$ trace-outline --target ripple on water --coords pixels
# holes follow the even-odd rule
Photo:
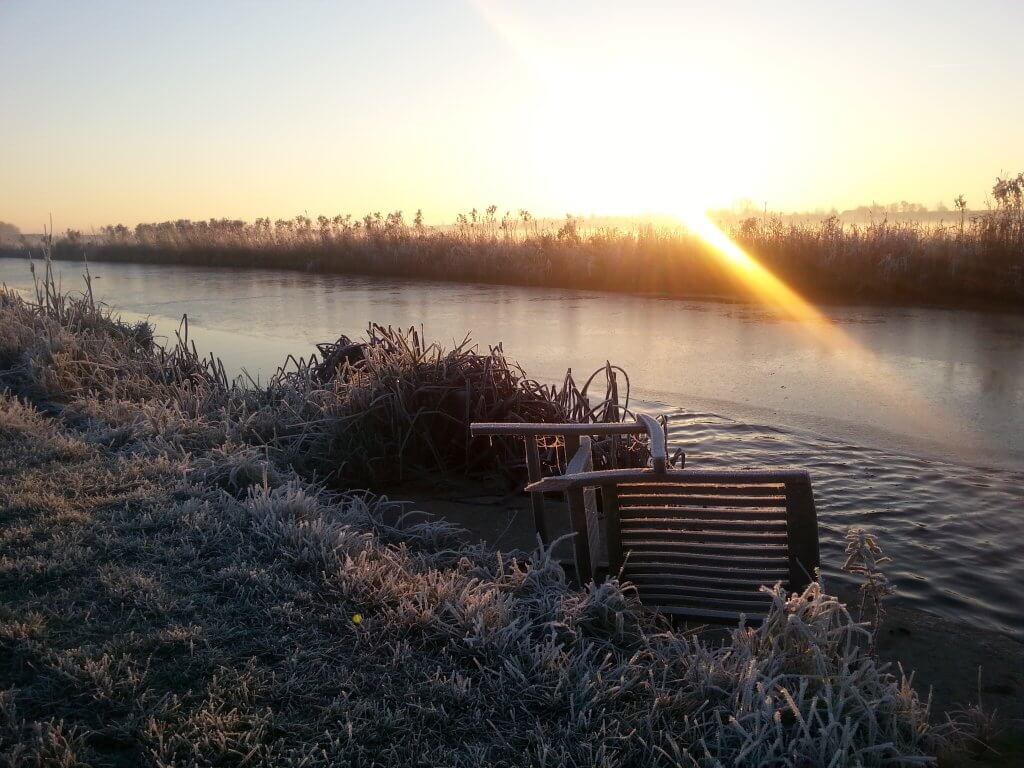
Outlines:
[[[896,599],[903,604],[1024,638],[1024,603],[1018,586],[1024,582],[1024,561],[1019,548],[1024,538],[1024,472],[1002,469],[978,468],[854,445],[808,432],[733,421],[713,413],[673,411],[669,414],[669,446],[685,450],[689,469],[806,468],[812,476],[820,530],[824,578],[846,585],[857,583],[839,570],[843,560],[845,530],[855,524],[876,532],[886,553],[894,559],[886,571],[899,590]]]

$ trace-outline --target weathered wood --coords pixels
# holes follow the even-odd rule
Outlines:
[[[672,589],[665,585],[651,586],[634,585],[641,600],[656,604],[660,608],[667,605],[730,610],[752,609],[766,611],[771,603],[770,597],[764,592],[749,590],[724,594],[676,589]]]
[[[552,436],[561,438],[565,453],[566,466],[577,452],[581,436],[606,436],[610,443],[610,463],[615,468],[618,464],[618,443],[620,436],[647,433],[652,446],[664,445],[664,433],[656,422],[646,419],[638,419],[634,422],[594,423],[521,423],[513,422],[499,423],[479,422],[469,425],[472,436],[517,436],[525,439],[528,477],[535,528],[543,544],[550,544],[550,533],[543,496],[545,489],[532,487],[541,480],[542,469],[536,439],[543,436]],[[583,491],[583,506],[588,523],[588,545],[591,549],[591,561],[596,562],[604,553],[603,535],[594,491]],[[586,466],[566,467],[566,471],[581,472],[593,470],[593,465]]]
[[[565,435],[566,474],[573,474],[591,471],[588,467],[592,468],[592,444],[589,436]],[[585,447],[585,451],[580,449]]]
[[[569,510],[571,527],[574,534],[574,549],[577,578],[581,584],[591,581],[594,575],[593,561],[590,551],[586,503],[583,486],[577,486],[566,491],[566,498]],[[587,467],[592,465],[591,442],[590,437],[567,433],[564,437],[567,466],[566,470],[575,473],[587,473]]]
[[[739,495],[749,497],[760,497],[783,498],[785,494],[784,485],[780,484],[751,485],[747,486],[739,485],[703,484],[695,483],[675,484],[671,483],[657,484],[624,483],[619,486],[619,492],[622,497],[637,495],[662,496],[728,496]]]
[[[782,579],[761,578],[729,578],[722,576],[695,575],[682,573],[646,573],[635,570],[631,570],[630,581],[635,584],[652,583],[678,584],[719,588],[749,588],[758,589],[762,586],[770,586]]]
[[[620,519],[638,521],[655,519],[703,521],[711,526],[725,521],[744,522],[764,527],[785,525],[786,519],[785,510],[735,509],[720,509],[673,507],[638,507],[620,506]]]
[[[581,569],[585,563],[589,563],[589,570],[577,571],[582,583],[596,577],[596,565],[605,557],[595,489],[584,487],[571,490],[568,494],[574,531],[578,534],[576,544],[577,556]],[[590,472],[593,468],[593,448],[590,436],[581,436],[567,467],[567,473]],[[577,439],[573,436],[567,436],[567,450],[574,448]],[[585,547],[585,554],[579,551]]]
[[[731,543],[684,540],[670,536],[664,537],[649,537],[644,531],[634,534],[624,534],[620,537],[624,555],[633,551],[636,557],[649,558],[652,550],[667,556],[701,558],[708,557],[722,559],[728,557],[736,557],[738,562],[744,560],[755,561],[771,561],[789,566],[789,551],[785,540],[776,539],[766,543],[735,542]]]
[[[623,506],[638,507],[680,506],[697,507],[710,507],[757,508],[783,510],[786,506],[786,496],[774,497],[709,496],[672,496],[668,495],[656,496],[649,495],[624,497],[620,495],[620,502]]]
[[[730,566],[772,570],[780,569],[789,576],[789,558],[785,555],[764,557],[748,554],[729,554],[723,558],[722,553],[704,552],[695,552],[691,550],[674,550],[665,548],[637,547],[623,545],[624,558],[631,552],[634,556],[629,558],[629,566],[631,570],[637,560],[656,560],[669,563],[717,563],[728,562]]]
[[[808,474],[801,471],[701,471],[668,469],[664,433],[654,418],[637,418],[651,439],[652,469],[616,468],[593,472],[588,435],[603,434],[591,425],[576,425],[576,430],[552,430],[550,425],[525,425],[526,430],[537,428],[536,434],[560,434],[566,449],[566,474],[534,481],[526,488],[532,493],[559,491],[566,493],[575,539],[576,570],[582,582],[591,578],[606,549],[609,572],[632,582],[644,602],[664,612],[697,620],[736,621],[742,615],[757,621],[767,612],[771,600],[759,587],[781,583],[791,590],[802,589],[814,576],[819,563],[816,516]],[[599,487],[604,508],[603,541],[596,526],[597,514],[592,493]],[[615,454],[617,436],[633,432],[611,424],[611,451]]]
[[[605,539],[607,551],[609,575],[617,576],[622,567],[623,562],[617,489],[614,484],[601,486],[602,501],[604,506]]]
[[[790,571],[789,590],[798,591],[803,589],[816,578],[816,571],[820,565],[819,545],[815,506],[809,477],[805,472],[786,483],[787,499],[787,530],[789,549]]]
[[[661,473],[667,468],[667,446],[665,432],[658,421],[644,414],[639,414],[634,422],[586,423],[565,423],[561,424],[513,422],[503,423],[476,422],[470,425],[471,436],[558,436],[567,440],[569,436],[610,436],[612,440],[612,454],[611,463],[614,468],[617,464],[617,436],[631,434],[647,434],[652,457],[653,471]]]
[[[717,577],[704,579],[700,581],[688,581],[693,578],[691,574],[674,572],[662,573],[653,572],[647,573],[638,573],[632,571],[623,573],[623,580],[648,590],[652,587],[666,587],[673,584],[710,587],[730,589],[747,594],[761,594],[761,587],[772,587],[777,584],[786,585],[785,574],[777,575],[766,573],[752,579],[738,579],[728,580]]]
[[[789,549],[785,543],[772,544],[724,543],[697,541],[685,541],[675,537],[659,539],[649,538],[644,533],[634,536],[622,534],[622,546],[624,551],[641,551],[656,550],[666,552],[677,552],[689,554],[715,554],[729,557],[739,555],[749,558],[758,557],[765,559],[779,558],[783,562],[789,563]]]
[[[668,605],[658,607],[663,614],[676,615],[688,620],[705,621],[723,624],[737,624],[742,617],[752,622],[761,622],[765,617],[768,611],[729,611],[704,608],[679,607]]]
[[[498,423],[476,422],[470,425],[471,436],[523,436],[527,435],[544,436],[586,435],[591,436],[608,435],[644,434],[648,431],[645,425],[635,422],[599,423]]]
[[[703,492],[693,493],[680,488],[681,472],[669,472],[662,481],[645,481],[641,494],[636,487],[609,481],[607,472],[593,473],[591,482],[615,487],[618,537],[626,561],[622,576],[636,586],[640,600],[667,613],[705,620],[737,620],[741,612],[756,621],[768,610],[771,598],[759,589],[779,583],[791,590],[801,590],[811,579],[818,564],[817,528],[809,477],[803,472],[769,473],[737,473],[710,492],[702,473],[686,473]],[[748,492],[747,481],[759,484]]]
[[[639,526],[631,522],[624,524],[620,523],[622,539],[660,539],[667,538],[684,543],[695,542],[711,542],[734,543],[753,546],[766,543],[778,543],[785,549],[787,537],[785,530],[773,532],[757,531],[730,531],[699,529],[695,530],[683,527]]]
[[[607,553],[603,528],[603,522],[600,515],[596,495],[596,490],[592,488],[584,488],[584,508],[587,524],[589,554],[591,558],[592,572],[593,577],[597,578],[597,568],[599,563],[607,561]]]
[[[711,515],[701,517],[687,516],[649,516],[637,517],[625,514],[620,509],[620,524],[633,528],[645,526],[650,527],[666,527],[697,531],[724,531],[779,532],[786,534],[786,518],[765,517],[750,519],[742,519],[722,518]]]
[[[788,580],[789,571],[787,562],[771,567],[763,567],[736,565],[731,561],[727,564],[722,564],[722,558],[714,558],[712,562],[694,562],[666,559],[659,560],[647,559],[640,561],[630,562],[630,574],[647,573],[663,575],[688,574],[718,578],[741,578],[762,581],[767,580],[772,583],[779,580]]]
[[[752,597],[745,599],[728,599],[716,597],[712,599],[705,595],[687,595],[661,590],[637,591],[642,602],[646,599],[650,603],[656,603],[660,609],[671,606],[680,608],[689,607],[701,609],[712,608],[716,610],[732,610],[739,611],[752,610],[766,613],[770,605],[770,599],[766,596],[760,598]]]
[[[631,580],[639,592],[653,592],[706,600],[711,599],[766,602],[770,600],[765,593],[742,586],[731,588],[727,585],[719,584],[712,586],[704,584],[696,584],[685,582],[673,582],[667,581],[658,583],[639,580]]]
[[[543,492],[531,492],[530,496],[534,522],[536,532],[545,548],[550,544],[550,535],[543,496]],[[542,469],[536,436],[528,435],[524,437],[528,477],[530,483],[538,482],[541,478]]]
[[[690,482],[714,484],[744,484],[748,482],[756,485],[783,484],[789,481],[799,481],[807,476],[805,472],[784,470],[768,471],[747,471],[713,470],[702,471],[686,470],[669,470],[663,475],[657,475],[650,469],[632,469],[606,470],[576,475],[570,474],[545,478],[533,486],[542,491],[563,491],[572,486],[589,484],[594,486],[629,483],[655,483],[659,477],[672,484],[685,484]]]

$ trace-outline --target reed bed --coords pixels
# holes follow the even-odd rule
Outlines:
[[[179,221],[104,228],[98,239],[71,232],[54,245],[57,258],[219,266],[258,267],[673,295],[753,298],[747,288],[703,241],[679,226],[593,226],[569,215],[562,223],[539,222],[525,211],[499,216],[495,206],[461,215],[454,226],[427,227],[419,212],[410,224],[400,211],[354,219],[350,216],[284,219]],[[812,300],[1022,306],[1024,295],[1024,174],[997,180],[989,210],[969,214],[961,198],[949,221],[934,223],[880,218],[868,224],[849,224],[832,215],[812,224],[766,215],[735,221],[729,226],[732,237],[784,281]]]

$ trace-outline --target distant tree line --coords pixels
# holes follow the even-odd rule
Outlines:
[[[6,222],[0,221],[0,244],[5,245],[14,245],[18,243],[21,234],[19,228],[12,224]]]
[[[178,221],[104,227],[96,239],[71,230],[52,246],[56,258],[285,269],[687,296],[749,297],[749,287],[709,244],[680,226],[642,222],[624,226],[567,216],[560,220],[539,220],[525,210],[500,214],[494,205],[459,215],[454,226],[427,227],[419,210],[410,221],[400,212],[279,219]],[[773,273],[810,299],[825,301],[868,301],[1024,307],[1024,173],[996,180],[988,209],[970,212],[962,195],[940,221],[919,222],[912,217],[921,212],[909,203],[897,203],[898,212],[874,212],[867,222],[852,222],[833,214],[807,220],[761,213],[723,223],[730,235]],[[47,241],[28,248],[41,255]]]

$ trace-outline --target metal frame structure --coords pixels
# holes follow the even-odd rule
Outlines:
[[[809,475],[803,471],[698,471],[668,468],[665,430],[652,416],[640,414],[634,423],[581,424],[481,423],[470,425],[474,436],[512,436],[524,438],[534,521],[542,543],[551,544],[543,494],[560,491],[566,497],[574,539],[574,567],[580,584],[612,573],[633,584],[645,605],[687,619],[733,623],[742,615],[754,621],[763,617],[770,599],[760,588],[781,582],[789,591],[800,591],[814,579],[820,562],[816,513]],[[619,468],[615,466],[618,436],[648,434],[653,465],[649,468]],[[538,439],[542,437],[559,437],[565,445],[566,467],[563,475],[542,477]],[[592,437],[609,437],[613,440],[610,469],[593,471]]]
[[[527,487],[530,492],[565,492],[572,508],[581,493],[599,491],[603,504],[603,524],[608,571],[635,585],[642,602],[665,613],[704,621],[735,622],[742,615],[754,621],[764,617],[770,599],[760,588],[781,582],[788,591],[801,591],[815,578],[820,562],[816,513],[809,475],[803,471],[716,471],[622,469],[571,473],[544,479]],[[591,547],[592,537],[577,536],[577,547]],[[595,514],[584,506],[584,516]],[[589,557],[576,558],[589,564]]]
[[[591,423],[472,423],[470,429],[473,437],[519,437],[525,441],[525,454],[529,483],[534,484],[543,480],[538,439],[556,437],[562,439],[565,450],[567,474],[593,470],[590,437],[611,437],[610,461],[614,468],[617,462],[616,443],[620,436],[648,434],[654,471],[665,471],[667,467],[667,450],[665,434],[657,420],[647,414],[638,414],[635,422]],[[593,506],[593,492],[587,493],[583,489],[567,494],[573,529],[577,534],[585,535],[593,546],[585,546],[578,539],[575,545],[575,564],[580,581],[585,581],[593,575],[597,563],[591,552],[597,553],[600,547],[599,541],[603,536],[599,526],[595,526],[596,507],[588,526],[585,508],[588,503]],[[531,495],[531,505],[536,532],[544,546],[551,544],[551,533],[544,501],[544,491],[533,491]]]

